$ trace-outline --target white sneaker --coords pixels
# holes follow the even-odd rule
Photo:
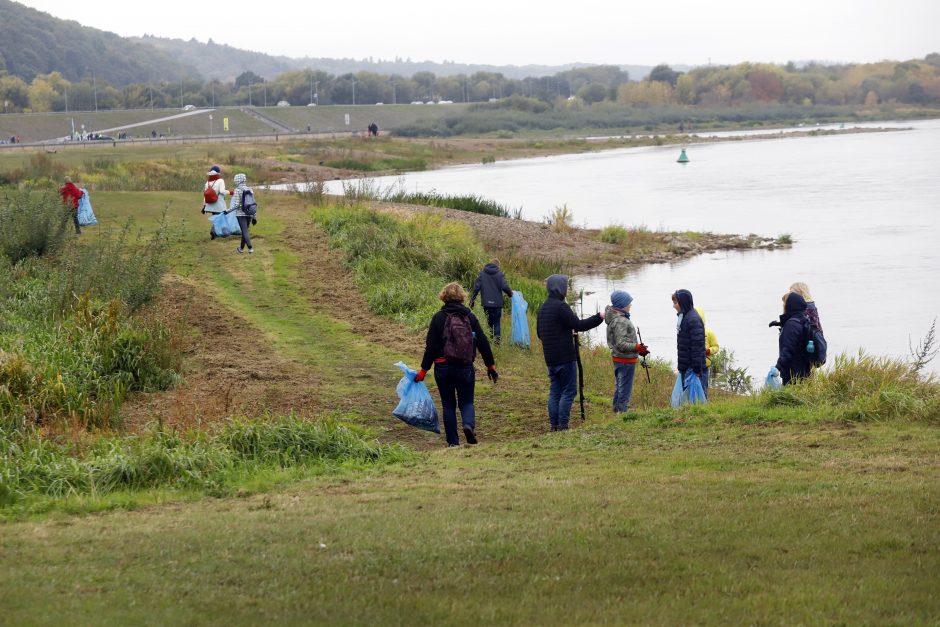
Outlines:
[[[253,254],[253,248],[249,248],[248,250],[248,254]]]
[[[237,247],[236,250],[237,253],[241,254],[243,251],[242,249]]]

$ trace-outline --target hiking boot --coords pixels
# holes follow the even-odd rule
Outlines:
[[[568,424],[564,424],[562,425],[558,425],[557,430],[558,431],[568,430],[569,429],[569,425]]]
[[[475,431],[469,427],[465,427],[463,430],[465,435],[466,440],[468,444],[477,444],[477,440],[475,436]]]
[[[210,240],[214,240],[217,236],[214,232],[215,231],[210,231]]]
[[[557,425],[552,424],[550,428],[550,431],[553,432],[557,431],[558,429]]]

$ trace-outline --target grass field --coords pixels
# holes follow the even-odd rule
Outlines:
[[[157,418],[174,433],[211,432],[232,415],[260,421],[293,411],[300,419],[342,421],[415,452],[385,465],[324,468],[303,465],[230,471],[217,484],[28,498],[0,511],[0,590],[3,624],[167,624],[339,623],[344,624],[937,624],[940,620],[940,418],[935,385],[890,379],[881,364],[845,364],[846,377],[833,376],[797,394],[736,399],[717,393],[707,409],[666,409],[673,374],[657,363],[651,386],[638,377],[633,412],[624,420],[611,414],[612,370],[606,349],[584,350],[588,419],[568,433],[548,434],[543,406],[547,382],[538,341],[530,352],[503,345],[496,352],[500,383],[477,382],[479,446],[446,451],[439,436],[409,429],[391,417],[399,358],[415,366],[423,348],[423,336],[409,317],[386,317],[371,311],[365,293],[383,266],[354,260],[321,225],[351,208],[307,206],[303,194],[261,194],[254,256],[238,255],[232,239],[209,241],[198,192],[96,192],[92,197],[101,225],[85,230],[88,241],[132,217],[134,226],[152,232],[164,210],[179,228],[163,303],[179,319],[185,340],[183,381],[175,390],[137,395],[124,406],[126,434],[144,433],[142,425]],[[448,227],[447,235],[482,256],[468,229]],[[402,269],[394,280],[408,281],[417,270]],[[445,276],[430,273],[419,281],[442,282]],[[199,160],[201,148],[178,158]],[[402,225],[416,239],[424,231]],[[652,347],[657,355],[675,347]]]

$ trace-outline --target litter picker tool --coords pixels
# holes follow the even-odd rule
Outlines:
[[[642,355],[641,366],[645,370],[648,381],[648,384],[651,384],[650,366],[647,362],[647,355]],[[642,335],[640,330],[637,326],[637,331],[640,344],[643,344]]]

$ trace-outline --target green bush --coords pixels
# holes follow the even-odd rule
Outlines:
[[[55,192],[34,192],[30,190],[7,192],[0,200],[0,254],[12,264],[32,256],[41,256],[58,252],[62,249],[72,233],[71,212],[63,203],[60,197]]]
[[[510,217],[510,211],[504,206],[494,201],[475,195],[454,195],[442,194],[433,190],[425,193],[417,192],[407,193],[400,190],[382,197],[383,201],[422,205],[443,208],[449,208],[458,210],[503,217]]]
[[[603,242],[611,244],[622,245],[626,243],[629,234],[627,229],[620,225],[609,225],[601,230],[598,237]]]

